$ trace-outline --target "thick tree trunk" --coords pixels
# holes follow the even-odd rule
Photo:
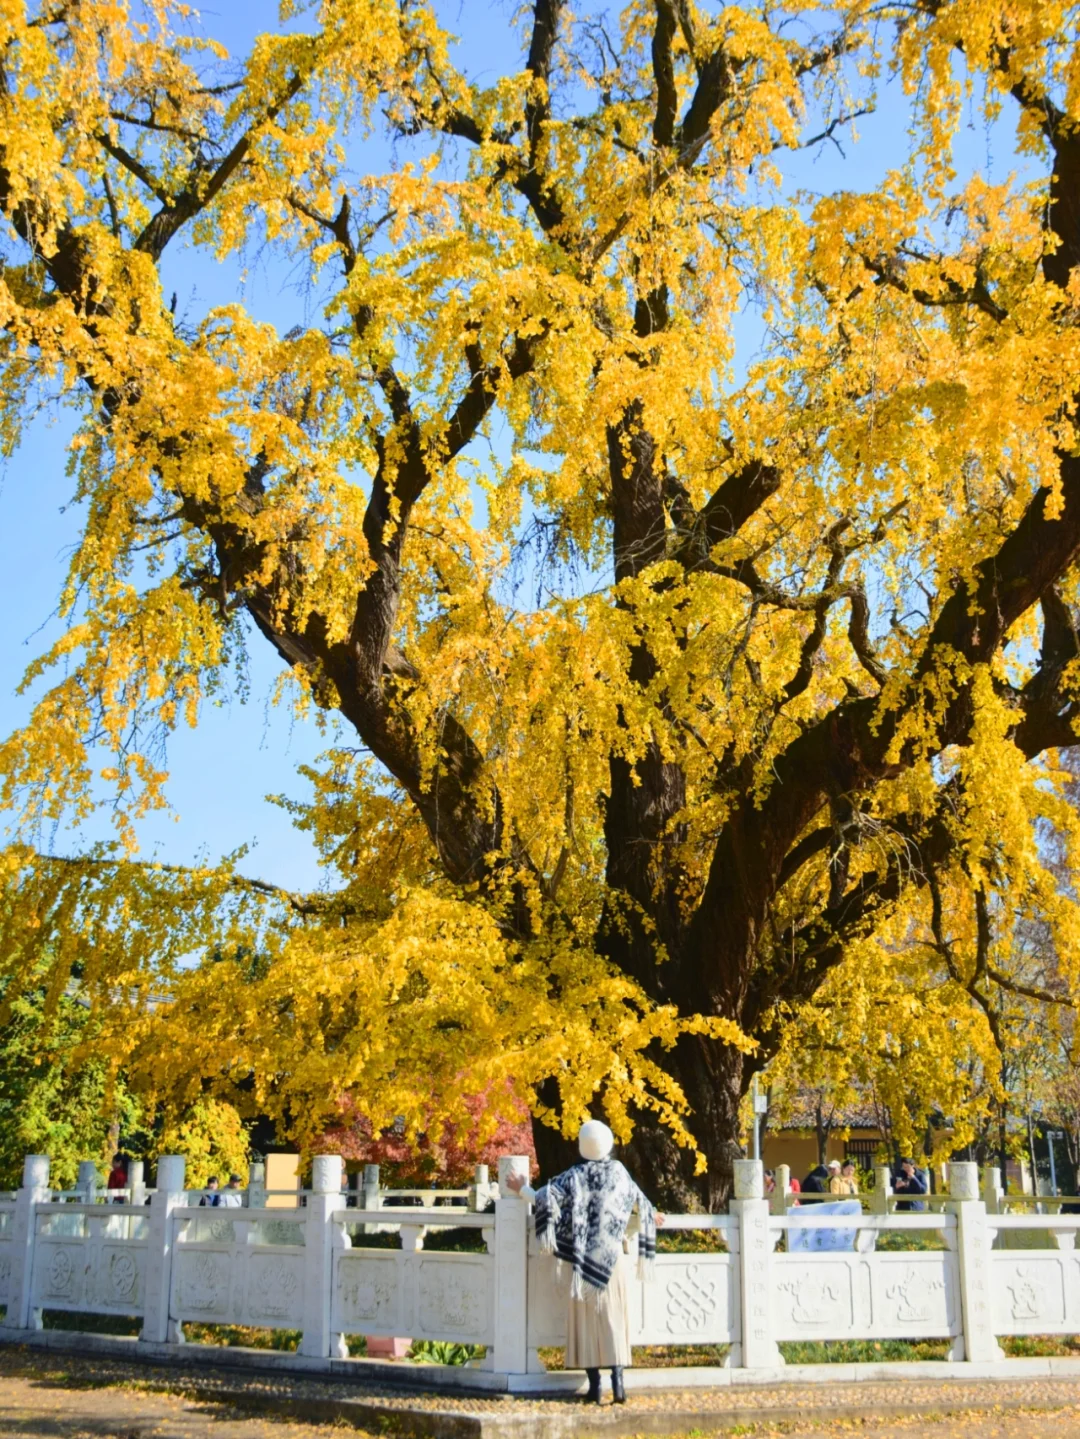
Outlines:
[[[558,1131],[534,1119],[532,1123],[532,1133],[541,1180],[545,1181],[569,1167],[578,1160],[577,1140],[564,1138]],[[557,1083],[553,1077],[542,1083],[539,1090],[540,1101],[548,1108],[557,1109],[559,1105],[559,1097]]]
[[[731,1193],[734,1161],[744,1157],[738,1108],[752,1076],[751,1062],[736,1048],[708,1037],[687,1034],[662,1061],[680,1083],[691,1109],[685,1121],[707,1163],[706,1173],[695,1175],[696,1157],[694,1150],[680,1148],[652,1114],[640,1115],[625,1157],[635,1179],[663,1209],[678,1211],[722,1212]]]
[[[663,1209],[673,1212],[722,1212],[730,1195],[734,1160],[745,1157],[740,1141],[739,1104],[752,1076],[751,1064],[739,1050],[704,1036],[684,1036],[674,1051],[656,1057],[678,1079],[692,1108],[686,1122],[707,1162],[706,1174],[695,1175],[696,1152],[678,1146],[670,1133],[651,1112],[637,1113],[632,1140],[618,1152],[639,1185]],[[579,1158],[575,1141],[534,1120],[533,1134],[541,1176],[545,1179],[573,1164]],[[541,1087],[541,1102],[555,1107],[558,1098],[554,1080]]]

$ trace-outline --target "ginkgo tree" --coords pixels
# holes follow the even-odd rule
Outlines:
[[[1011,972],[992,958],[1019,923],[1048,925],[1065,985],[1075,971],[1077,910],[1039,838],[1052,827],[1072,864],[1079,835],[1057,764],[1076,736],[1080,194],[1080,74],[1076,8],[1061,0],[853,0],[824,9],[638,0],[618,6],[538,0],[521,8],[522,64],[504,75],[453,43],[440,6],[420,0],[284,0],[280,24],[234,60],[172,0],[13,0],[0,15],[3,418],[8,443],[44,390],[79,410],[71,467],[84,521],[62,601],[69,628],[28,674],[43,689],[28,725],[0,748],[3,801],[12,817],[2,962],[16,975],[51,945],[59,994],[75,961],[132,1080],[167,1093],[250,1088],[297,1133],[349,1092],[372,1123],[420,1123],[464,1085],[514,1088],[533,1107],[542,1164],[589,1105],[602,1107],[666,1191],[721,1199],[738,1149],[740,1098],[796,1011],[844,974],[891,964],[901,937],[924,933],[964,1015]],[[62,862],[33,853],[34,827],[111,802],[129,848],[141,814],[167,800],[158,739],[198,714],[249,643],[270,645],[282,661],[287,701],[337,729],[313,802],[296,811],[344,882],[329,896],[263,895],[228,866],[184,877],[93,852]],[[310,282],[314,318],[285,334],[238,299],[192,319],[171,302],[161,268],[179,244],[208,263],[260,247]],[[794,197],[783,184],[786,155],[835,135],[888,84],[904,98],[911,154],[874,189]],[[970,107],[1017,141],[1034,181],[957,178],[955,136]]]

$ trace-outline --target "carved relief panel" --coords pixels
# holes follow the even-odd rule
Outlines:
[[[865,1276],[856,1265],[845,1259],[796,1259],[786,1256],[776,1256],[773,1295],[773,1319],[776,1339],[850,1337],[857,1327],[856,1286],[865,1287]]]
[[[106,1244],[98,1251],[93,1288],[93,1296],[96,1304],[106,1308],[140,1313],[143,1305],[143,1277],[145,1265],[145,1248],[114,1244]]]
[[[201,1319],[209,1322],[226,1322],[229,1316],[230,1280],[230,1256],[228,1251],[214,1250],[178,1245],[174,1252],[173,1297],[171,1312],[175,1319]]]
[[[816,1338],[952,1337],[960,1332],[961,1321],[954,1254],[915,1251],[864,1255],[776,1256],[773,1297],[773,1319],[776,1339]]]
[[[873,1278],[872,1336],[950,1337],[960,1335],[962,1320],[955,1255],[949,1251],[875,1254],[870,1261]]]
[[[703,1254],[695,1257],[660,1256],[656,1263],[654,1280],[638,1284],[643,1300],[643,1322],[640,1335],[634,1334],[635,1341],[646,1344],[682,1343],[711,1344],[728,1342],[732,1339],[734,1267],[727,1256]]]
[[[294,1254],[257,1253],[248,1256],[246,1280],[245,1320],[253,1324],[274,1327],[301,1327],[303,1315],[303,1256]]]
[[[110,1232],[108,1223],[97,1223],[81,1239],[39,1233],[34,1255],[33,1295],[36,1307],[138,1315],[143,1311],[143,1278],[146,1260],[146,1241],[131,1241]],[[123,1216],[106,1216],[115,1219]]]
[[[40,1238],[34,1253],[34,1288],[35,1304],[45,1308],[79,1308],[83,1306],[87,1258],[85,1244],[80,1242],[64,1243],[42,1242]]]
[[[1005,1251],[993,1253],[993,1301],[996,1332],[1000,1334],[1044,1333],[1073,1327],[1067,1309],[1068,1291],[1070,1284],[1076,1297],[1080,1301],[1080,1270],[1074,1257],[1016,1251]]]
[[[417,1333],[420,1337],[458,1339],[474,1343],[493,1342],[492,1301],[493,1260],[481,1258],[469,1259],[446,1256],[414,1260],[417,1276]]]
[[[340,1332],[390,1336],[401,1333],[404,1319],[401,1290],[402,1272],[402,1257],[398,1252],[356,1251],[338,1251],[334,1257],[335,1271],[333,1329]]]

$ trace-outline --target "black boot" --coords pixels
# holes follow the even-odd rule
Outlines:
[[[626,1394],[623,1371],[622,1367],[613,1367],[611,1371],[612,1393],[614,1403],[623,1405],[626,1401]]]
[[[586,1368],[589,1386],[584,1402],[600,1404],[601,1399],[601,1378],[599,1368]]]

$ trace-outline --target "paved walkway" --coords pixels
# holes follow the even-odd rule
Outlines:
[[[1047,1380],[988,1384],[958,1382],[762,1388],[733,1394],[731,1390],[638,1394],[623,1408],[587,1409],[569,1401],[508,1398],[447,1398],[373,1385],[347,1385],[218,1371],[178,1375],[177,1370],[0,1348],[0,1439],[281,1439],[328,1439],[330,1427],[310,1421],[321,1418],[362,1434],[432,1435],[445,1439],[573,1439],[586,1435],[631,1436],[720,1433],[735,1427],[760,1439],[782,1434],[817,1439],[852,1439],[865,1433],[877,1439],[1028,1439],[1047,1432],[1057,1439],[1080,1439],[1080,1382]]]

